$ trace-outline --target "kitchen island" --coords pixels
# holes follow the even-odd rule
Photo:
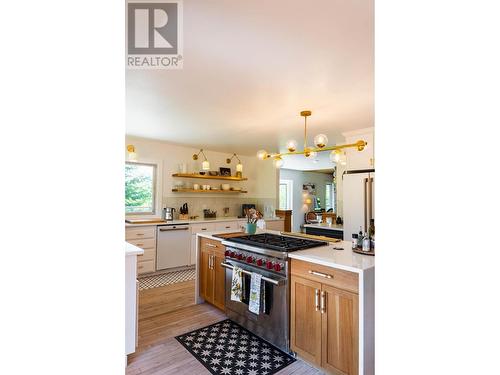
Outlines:
[[[322,246],[288,253],[290,264],[288,269],[290,297],[290,347],[301,359],[332,373],[374,375],[374,283],[375,261],[373,256],[358,254],[352,251],[350,242],[342,241]],[[222,243],[223,239],[214,235],[223,234],[223,230],[197,234],[197,262],[196,303],[209,302],[225,311],[223,295],[227,280],[223,276],[225,271],[223,267],[225,247]],[[258,233],[270,233],[279,235],[280,232],[258,230]]]

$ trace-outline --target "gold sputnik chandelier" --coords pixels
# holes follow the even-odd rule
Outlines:
[[[324,134],[319,134],[314,137],[314,146],[307,146],[307,117],[311,116],[311,110],[305,110],[300,112],[300,115],[304,117],[304,146],[303,150],[297,150],[297,142],[294,140],[289,140],[286,146],[289,152],[279,153],[269,153],[265,150],[259,150],[257,153],[257,157],[262,160],[273,158],[276,167],[280,168],[284,165],[283,156],[292,155],[303,155],[307,158],[314,159],[317,155],[318,152],[330,151],[330,160],[333,162],[345,164],[345,153],[342,152],[343,149],[351,148],[355,148],[359,151],[363,151],[368,142],[360,140],[355,143],[342,145],[328,146],[328,137]]]

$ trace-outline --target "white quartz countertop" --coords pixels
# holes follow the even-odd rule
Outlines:
[[[144,254],[144,250],[140,248],[125,241],[125,255],[127,256],[140,255]]]
[[[201,223],[218,222],[241,221],[246,221],[246,218],[230,217],[220,217],[213,219],[207,219],[185,220],[175,220],[166,222],[156,223],[144,223],[136,224],[124,222],[126,227],[132,226],[133,227],[158,225],[173,224],[194,224]],[[284,220],[284,218],[277,217],[273,218],[264,218],[264,221],[277,221]],[[161,218],[157,217],[151,217],[150,220],[161,220]]]
[[[345,241],[334,243],[332,243],[326,246],[308,249],[289,253],[289,258],[296,259],[344,270],[352,272],[361,273],[365,270],[375,267],[375,256],[364,255],[353,252],[351,246],[351,242]],[[343,250],[336,250],[333,248],[343,248]]]
[[[343,231],[343,227],[342,225],[334,224],[323,223],[319,223],[317,224],[304,224],[304,227],[308,227],[321,229],[332,230]]]

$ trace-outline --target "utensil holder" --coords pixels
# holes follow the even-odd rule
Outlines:
[[[255,234],[256,232],[257,227],[256,223],[246,223],[246,233],[251,234]]]

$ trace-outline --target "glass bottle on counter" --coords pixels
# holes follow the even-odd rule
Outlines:
[[[362,251],[366,251],[366,252],[370,251],[370,238],[367,232],[366,231],[363,237],[362,244]]]
[[[363,236],[362,229],[360,226],[360,230],[358,234],[357,245],[357,247],[361,249],[362,248],[363,240]]]
[[[356,249],[358,246],[358,234],[354,233],[353,235],[352,233],[352,249]]]
[[[374,219],[370,219],[370,223],[368,231],[368,233],[370,237],[370,238],[374,238],[375,234],[375,228]]]
[[[375,246],[375,228],[374,219],[370,219],[370,221],[369,232],[368,232],[370,240],[370,249],[373,250],[374,250]]]

